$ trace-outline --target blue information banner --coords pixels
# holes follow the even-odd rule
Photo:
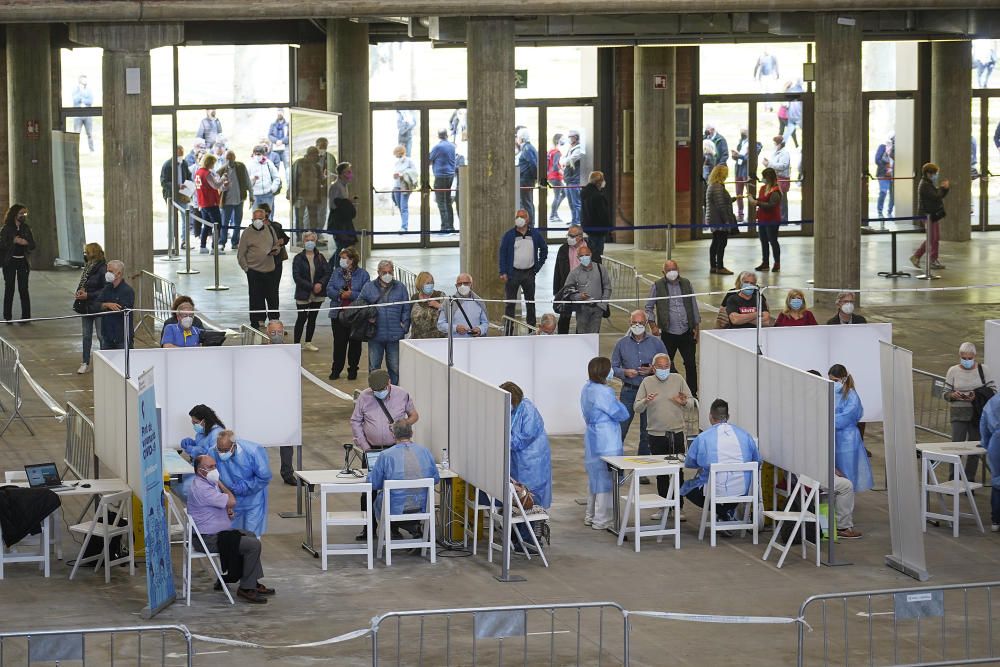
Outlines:
[[[140,454],[144,532],[148,606],[143,612],[144,618],[150,618],[174,601],[176,596],[172,569],[168,523],[164,503],[162,447],[156,406],[153,368],[139,375],[138,407]]]

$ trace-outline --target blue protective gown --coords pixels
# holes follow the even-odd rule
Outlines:
[[[997,394],[987,402],[983,409],[980,421],[980,446],[987,448],[987,459],[992,477],[992,486],[994,495],[1000,490],[1000,394]]]
[[[717,423],[698,435],[691,444],[687,453],[684,468],[697,469],[698,473],[695,477],[684,482],[680,490],[680,495],[687,495],[691,490],[704,487],[708,482],[711,465],[717,463],[737,463],[760,462],[760,457],[756,442],[748,432],[727,423]],[[725,488],[725,479],[720,485],[718,472],[716,486],[720,491],[725,490],[727,495],[744,494],[749,490],[752,482],[752,474],[746,471],[743,475],[743,488],[735,490]],[[720,457],[719,437],[723,435],[723,447],[724,455]],[[730,443],[736,441],[729,452],[725,448],[727,435]],[[736,444],[740,455],[736,456]]]
[[[235,515],[232,524],[232,529],[241,529],[253,533],[259,538],[266,532],[268,508],[268,486],[272,478],[266,449],[258,444],[237,438],[235,453],[227,460],[222,460],[215,445],[208,453],[215,459],[222,483],[232,491],[236,498]]]
[[[856,492],[866,491],[873,488],[873,476],[869,460],[857,425],[863,414],[863,407],[857,392],[852,388],[844,398],[842,390],[838,389],[835,393],[835,465],[852,483]]]
[[[193,465],[197,456],[208,454],[215,445],[219,434],[225,429],[217,425],[211,429],[208,433],[198,434],[196,433],[194,438],[183,438],[180,444],[181,449],[189,456]],[[194,474],[181,475],[180,487],[178,490],[180,497],[186,501],[188,490],[193,480]]]
[[[607,466],[599,457],[604,456],[622,456],[623,450],[620,423],[629,418],[629,413],[625,405],[618,400],[613,389],[607,385],[588,381],[581,393],[581,409],[587,427],[584,438],[585,452],[585,466],[589,480],[590,494],[608,493],[612,492],[612,478]]]
[[[533,493],[535,504],[547,509],[551,507],[552,491],[552,472],[550,447],[542,417],[532,402],[525,398],[513,413],[511,423],[511,477],[527,487]]]
[[[374,501],[374,510],[377,516],[381,516],[383,487],[386,480],[397,480],[433,478],[436,482],[440,480],[440,475],[433,456],[426,447],[408,442],[403,442],[383,451],[368,475],[368,480],[376,494]],[[390,512],[395,515],[411,512],[422,512],[426,506],[427,491],[416,489],[393,489],[390,496]]]

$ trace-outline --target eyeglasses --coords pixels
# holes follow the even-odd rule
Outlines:
[[[464,285],[469,286],[473,285],[471,281],[463,281],[461,282],[457,282],[456,285],[459,286]]]

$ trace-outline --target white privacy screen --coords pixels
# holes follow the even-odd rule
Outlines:
[[[450,466],[463,480],[495,498],[506,498],[507,481],[504,476],[505,460],[509,455],[510,419],[510,394],[455,367],[451,368],[452,394],[450,416]]]
[[[982,360],[993,374],[996,379],[997,368],[1000,367],[1000,320],[987,320],[984,324],[984,347]]]

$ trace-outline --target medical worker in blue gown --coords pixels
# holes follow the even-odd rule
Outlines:
[[[585,440],[585,466],[589,480],[589,495],[584,523],[596,530],[604,530],[613,526],[613,480],[607,465],[601,460],[601,456],[623,456],[623,450],[620,423],[630,418],[628,410],[617,398],[614,390],[607,384],[613,377],[610,358],[594,357],[588,364],[589,379],[581,393],[581,408],[586,425]]]
[[[992,478],[991,503],[991,531],[1000,533],[1000,394],[996,394],[985,404],[980,421],[980,446],[987,449],[987,459]]]
[[[835,384],[835,461],[836,469],[850,480],[856,493],[873,489],[873,477],[869,460],[858,426],[863,413],[863,407],[854,385],[853,378],[842,364],[835,364],[828,370],[828,376]]]
[[[194,438],[188,437],[181,440],[180,447],[192,462],[200,455],[207,454],[215,445],[218,435],[226,428],[212,408],[202,404],[197,404],[189,411],[189,415],[194,433]],[[178,494],[186,501],[188,489],[193,480],[194,473],[182,475]]]
[[[499,387],[511,394],[512,416],[511,421],[511,478],[525,486],[532,493],[534,505],[547,509],[551,507],[552,493],[552,472],[550,447],[542,417],[532,402],[524,397],[522,388],[512,382],[506,382]]]
[[[253,533],[259,538],[266,532],[268,507],[268,486],[272,477],[266,451],[262,446],[243,439],[237,439],[232,431],[225,430],[218,435],[215,446],[208,452],[215,460],[222,482],[236,497],[235,515],[231,527]]]

